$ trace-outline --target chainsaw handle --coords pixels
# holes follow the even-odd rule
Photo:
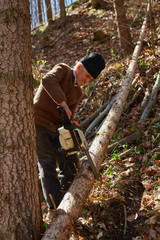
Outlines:
[[[58,106],[57,108],[59,113],[60,119],[60,123],[61,121],[62,126],[66,127],[67,125],[67,127],[70,126],[71,126],[71,122],[65,110],[62,106]]]
[[[75,124],[78,128],[80,126],[78,121],[71,121],[72,124]]]

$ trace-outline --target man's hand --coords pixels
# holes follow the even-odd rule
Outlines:
[[[72,115],[72,113],[69,108],[66,102],[64,101],[59,104],[65,109],[65,110],[69,118],[70,119]]]

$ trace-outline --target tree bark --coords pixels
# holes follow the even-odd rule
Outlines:
[[[60,10],[60,18],[62,23],[65,23],[66,19],[66,13],[65,8],[65,4],[64,0],[59,0]]]
[[[128,109],[136,100],[141,93],[143,89],[142,90],[142,86],[140,86],[133,96],[131,100],[127,103],[126,103],[124,111]]]
[[[41,4],[41,0],[38,0],[38,7],[39,19],[39,23],[42,23],[43,22],[42,17],[42,11]]]
[[[33,108],[32,104],[33,100],[33,83],[31,63],[30,19],[29,10],[29,1],[17,0],[1,0],[0,3],[0,110],[0,184],[0,239],[5,239],[9,240],[14,239],[18,240],[25,239],[39,239],[40,235],[41,216],[40,211],[38,184],[37,157],[36,158],[35,134]]]
[[[109,102],[108,100],[106,103],[105,103],[98,109],[92,114],[85,119],[85,120],[80,123],[80,127],[83,129],[86,129],[91,122],[106,108]]]
[[[92,4],[93,8],[98,9],[98,8],[102,8],[103,6],[103,0],[92,0]]]
[[[55,15],[57,12],[57,2],[58,1],[54,0],[54,7]]]
[[[97,118],[94,119],[94,120],[89,126],[86,130],[86,134],[88,135],[96,126],[97,124],[105,118],[111,107],[116,97],[117,96],[114,96],[106,107],[97,117]]]
[[[57,210],[54,218],[50,226],[47,230],[41,240],[54,240],[59,239],[64,240],[68,240],[71,233],[74,227],[74,223],[77,219],[81,213],[84,204],[91,189],[94,182],[94,176],[92,172],[88,162],[84,161],[78,175],[74,180],[71,186],[68,191],[65,195],[62,201]],[[91,156],[96,168],[98,172],[105,157],[109,143],[113,135],[122,113],[124,105],[130,90],[130,88],[135,71],[139,54],[140,52],[142,42],[144,35],[146,24],[146,18],[145,20],[140,35],[139,40],[133,54],[132,59],[127,72],[126,76],[124,80],[123,85],[111,109],[100,130],[92,144],[89,150]]]
[[[156,101],[157,95],[160,88],[160,73],[158,73],[155,84],[154,85],[152,91],[151,96],[147,105],[145,108],[141,117],[141,120],[145,121],[144,120],[149,114],[149,113],[151,110]]]
[[[52,11],[51,4],[51,0],[45,0],[46,7],[47,15],[48,23],[50,24],[52,21]]]
[[[131,36],[129,25],[126,16],[126,12],[124,4],[124,0],[113,0],[114,7],[115,11],[116,21],[117,28],[119,40],[119,44],[122,51],[122,55],[127,55],[133,52],[133,45],[132,41]]]

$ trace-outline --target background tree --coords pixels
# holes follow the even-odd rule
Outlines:
[[[50,24],[52,21],[52,14],[51,1],[49,0],[45,0],[46,7],[47,15],[48,23]]]
[[[38,0],[38,6],[39,18],[39,22],[42,23],[43,22],[42,17],[42,11],[41,4],[41,0]]]
[[[66,18],[65,4],[64,0],[59,0],[60,12],[60,16],[61,22],[65,22]]]
[[[132,41],[129,25],[126,16],[126,12],[124,4],[124,0],[113,0],[114,7],[115,11],[116,21],[117,28],[119,40],[119,43],[121,50],[122,55],[126,55],[133,52],[133,48],[134,48]]]
[[[55,0],[53,0],[54,4],[54,10],[56,14],[57,12],[57,1]]]
[[[93,8],[98,9],[98,8],[102,8],[103,6],[103,0],[92,0],[92,4]]]
[[[40,207],[38,189],[38,177],[35,142],[35,137],[34,120],[32,104],[33,98],[33,84],[31,64],[30,20],[29,11],[29,0],[25,1],[21,0],[1,0],[0,4],[0,109],[0,185],[0,239],[14,239],[18,240],[23,239],[38,239],[40,235],[40,228],[41,222]]]

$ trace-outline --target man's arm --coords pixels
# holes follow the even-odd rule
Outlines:
[[[69,108],[66,102],[64,101],[63,100],[60,104],[65,110],[69,118],[70,119],[72,115],[72,113]]]
[[[55,67],[42,78],[42,85],[45,90],[54,102],[58,105],[65,101],[66,102],[67,100],[65,95],[62,89],[61,88],[60,83],[65,77],[65,69],[60,65],[56,65]]]

